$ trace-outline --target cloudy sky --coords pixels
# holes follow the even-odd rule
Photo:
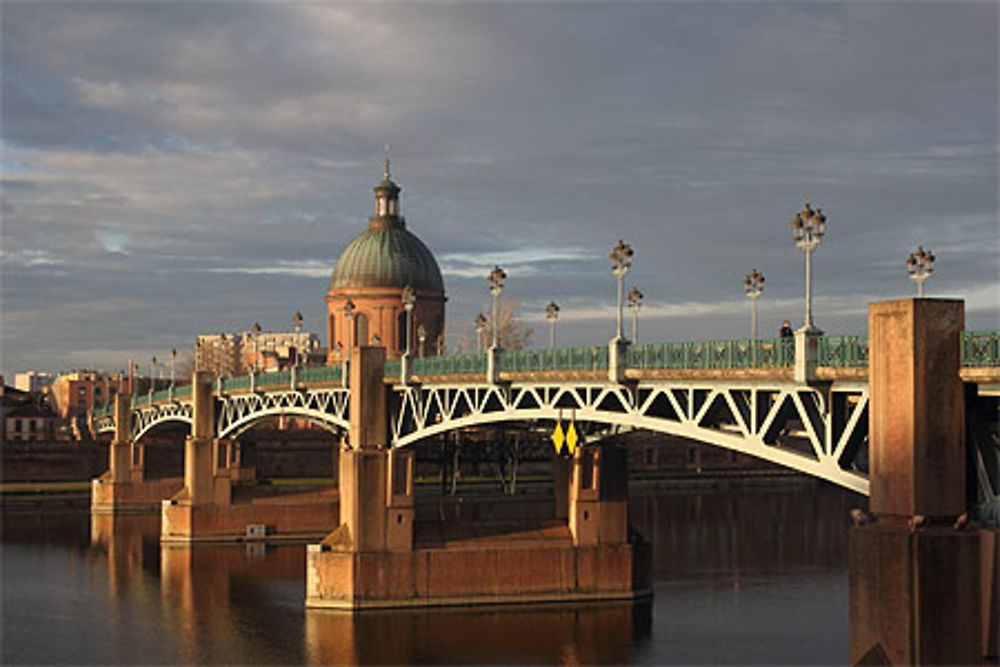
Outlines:
[[[116,367],[191,346],[196,333],[245,330],[256,320],[269,330],[287,329],[296,308],[320,334],[326,287],[335,258],[366,223],[387,142],[409,227],[436,253],[447,283],[451,327],[486,307],[485,273],[497,262],[509,272],[508,290],[546,343],[543,307],[552,298],[562,306],[558,337],[563,344],[603,343],[613,334],[614,285],[606,254],[620,236],[637,250],[629,281],[645,293],[639,338],[665,340],[746,336],[749,316],[740,278],[755,267],[768,277],[760,306],[762,331],[771,335],[784,317],[802,323],[803,258],[790,239],[788,220],[807,198],[829,215],[829,234],[815,256],[816,322],[828,332],[862,331],[867,301],[912,295],[903,260],[921,243],[939,257],[927,294],[966,298],[969,328],[996,328],[1000,314],[1000,224],[998,220],[998,5],[994,2],[431,3],[332,5],[298,3],[6,2],[2,5],[2,370]]]

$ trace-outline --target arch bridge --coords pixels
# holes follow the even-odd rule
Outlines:
[[[749,455],[822,479],[863,494],[868,494],[866,438],[868,426],[867,339],[856,336],[818,336],[810,365],[791,339],[708,341],[502,352],[389,361],[385,364],[383,385],[387,395],[388,431],[392,448],[404,448],[429,437],[462,428],[513,421],[594,423],[621,429],[641,429],[691,439]],[[216,380],[213,386],[213,426],[216,438],[234,438],[260,421],[282,416],[305,419],[335,433],[347,434],[351,396],[342,365],[262,373]],[[172,423],[192,424],[195,415],[189,385],[130,398],[128,439],[135,442],[161,424]],[[1000,382],[1000,331],[965,332],[962,337],[961,374],[964,381],[979,383],[982,392],[995,392]],[[108,408],[93,413],[95,432],[115,431],[115,412]]]

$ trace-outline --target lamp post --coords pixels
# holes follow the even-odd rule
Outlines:
[[[630,267],[634,253],[630,246],[619,239],[618,243],[614,246],[609,256],[612,267],[612,271],[617,280],[617,319],[615,340],[623,340],[623,280]]]
[[[643,298],[642,292],[636,287],[632,287],[627,295],[627,301],[632,317],[632,342],[638,342],[638,316],[641,306]]]
[[[346,349],[346,357],[343,365],[342,378],[344,386],[348,386],[348,374],[350,370],[351,352],[354,336],[354,329],[353,322],[355,310],[355,305],[352,300],[348,299],[343,308],[344,315],[348,334]]]
[[[483,345],[483,335],[486,329],[487,321],[486,317],[482,313],[478,313],[475,317],[474,322],[474,326],[477,333],[477,352],[481,352]]]
[[[401,298],[405,314],[405,323],[406,329],[405,342],[405,352],[406,356],[410,356],[412,352],[412,312],[414,309],[416,301],[416,295],[415,291],[411,286],[407,285],[402,292]]]
[[[303,317],[300,311],[296,311],[293,316],[293,324],[294,332],[297,334],[301,332],[303,321]]]
[[[549,322],[550,326],[550,348],[555,348],[556,337],[555,332],[555,326],[560,310],[559,306],[552,300],[546,307],[545,311],[545,315]]]
[[[491,322],[492,334],[492,343],[491,347],[495,349],[499,348],[498,305],[498,298],[503,289],[507,275],[505,271],[498,266],[495,266],[488,276],[487,280],[492,298],[492,318]]]
[[[809,332],[817,331],[813,321],[812,310],[812,282],[811,255],[813,250],[820,245],[825,234],[827,218],[820,209],[813,210],[807,201],[799,213],[795,214],[790,222],[790,226],[796,246],[805,251],[806,290],[804,331]]]
[[[746,294],[750,301],[750,337],[754,340],[757,336],[757,300],[761,295],[764,289],[765,277],[756,268],[750,273],[746,274],[743,280],[743,286]]]
[[[258,371],[259,364],[258,360],[259,356],[258,341],[261,331],[261,327],[259,323],[255,322],[252,327],[253,335],[254,356],[253,363],[254,374]]]
[[[151,356],[150,376],[149,399],[149,404],[152,405],[153,400],[153,396],[155,385],[155,376],[157,364],[157,360],[156,356]]]
[[[341,364],[342,386],[347,387],[346,370],[346,366],[345,361],[343,355],[343,346],[342,342],[338,342],[335,348],[337,355],[338,359]]]
[[[918,298],[924,298],[924,282],[932,275],[934,268],[935,257],[932,252],[926,251],[920,246],[916,252],[909,255],[906,261],[907,268],[910,279],[917,283],[918,289]]]
[[[424,357],[425,346],[425,342],[427,337],[427,332],[425,326],[422,324],[420,324],[417,329],[417,335],[419,347],[419,357],[422,358]]]

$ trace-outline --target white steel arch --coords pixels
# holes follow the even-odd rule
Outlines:
[[[828,481],[867,496],[869,484],[865,475],[854,469],[855,458],[867,434],[867,383],[831,386],[825,391],[789,384],[676,381],[621,385],[605,383],[532,383],[505,385],[433,385],[397,387],[398,397],[391,419],[393,447],[405,447],[427,437],[464,427],[509,421],[570,419],[632,427],[688,438],[751,455]],[[782,435],[790,429],[810,445],[808,454],[781,446]]]

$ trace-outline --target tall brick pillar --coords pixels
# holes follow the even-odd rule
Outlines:
[[[959,375],[960,336],[964,320],[964,302],[955,300],[907,299],[869,304],[869,399],[870,519],[850,532],[850,658],[852,663],[881,661],[896,664],[976,663],[980,662],[979,535],[955,520],[966,510],[963,388]]]
[[[186,499],[191,505],[210,504],[214,501],[215,468],[214,464],[215,452],[214,403],[212,373],[205,371],[196,371],[192,378],[193,423],[190,436],[185,440],[184,477]]]
[[[626,450],[609,443],[600,444],[576,448],[572,462],[568,503],[568,518],[574,546],[621,545],[627,543],[627,506],[628,494]]]
[[[128,394],[116,394],[114,398],[114,409],[115,429],[113,439],[109,447],[109,470],[111,481],[122,482],[130,480],[131,476],[130,470],[131,464],[131,409],[130,402],[132,397]]]
[[[339,454],[340,526],[320,544],[309,546],[307,554],[307,606],[358,607],[395,597],[412,595],[413,507],[413,457],[411,451],[389,450],[386,387],[383,380],[386,349],[379,347],[360,347],[353,350],[350,368],[350,399],[349,434]]]

